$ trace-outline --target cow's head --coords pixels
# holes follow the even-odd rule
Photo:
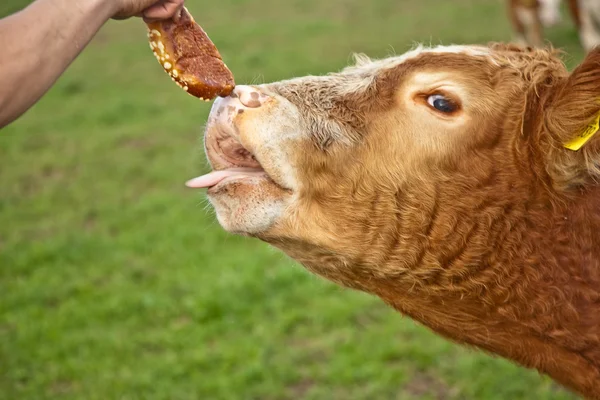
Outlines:
[[[230,232],[254,236],[280,247],[313,270],[335,281],[369,290],[369,281],[385,275],[410,276],[413,283],[426,280],[429,273],[455,255],[463,242],[476,255],[478,246],[487,246],[474,230],[474,216],[496,218],[496,212],[546,196],[561,196],[599,177],[600,134],[576,153],[562,146],[576,135],[600,112],[600,51],[592,52],[583,64],[571,74],[551,51],[526,50],[506,45],[418,48],[401,56],[374,61],[359,55],[356,65],[326,76],[311,76],[257,86],[238,86],[231,96],[215,101],[207,126],[205,140],[206,151],[214,172],[189,182],[192,187],[208,187],[208,195],[221,225]],[[417,273],[422,265],[428,265],[427,272]]]

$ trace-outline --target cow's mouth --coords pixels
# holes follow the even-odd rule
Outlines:
[[[208,130],[205,140],[205,149],[213,167],[213,171],[209,173],[193,179],[187,182],[186,185],[193,188],[211,188],[225,185],[232,182],[238,182],[244,180],[260,178],[269,179],[267,174],[254,155],[249,150],[245,148],[230,130],[229,127],[215,126]]]

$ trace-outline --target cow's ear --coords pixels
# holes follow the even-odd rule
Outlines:
[[[594,142],[600,140],[600,134],[594,135],[593,129],[587,129],[590,125],[594,125],[600,114],[600,47],[592,51],[581,64],[572,72],[570,76],[556,87],[549,107],[546,111],[546,117],[547,127],[554,138],[560,141],[565,148],[575,151]]]
[[[566,78],[557,84],[552,93],[547,105],[543,108],[545,129],[551,137],[552,145],[550,152],[550,171],[554,177],[566,184],[577,184],[582,183],[592,177],[600,181],[600,131],[599,127],[600,111],[600,47],[590,52],[583,62]]]

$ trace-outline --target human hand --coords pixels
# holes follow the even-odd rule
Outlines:
[[[184,4],[184,0],[110,0],[116,2],[116,11],[113,16],[114,19],[126,19],[135,16],[142,17],[147,21],[151,21],[162,20],[177,17]]]

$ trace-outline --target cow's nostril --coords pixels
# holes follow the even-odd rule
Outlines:
[[[246,107],[251,108],[256,108],[260,107],[263,103],[267,96],[261,93],[253,87],[240,85],[235,88],[232,94],[232,97],[238,97],[240,102]]]

